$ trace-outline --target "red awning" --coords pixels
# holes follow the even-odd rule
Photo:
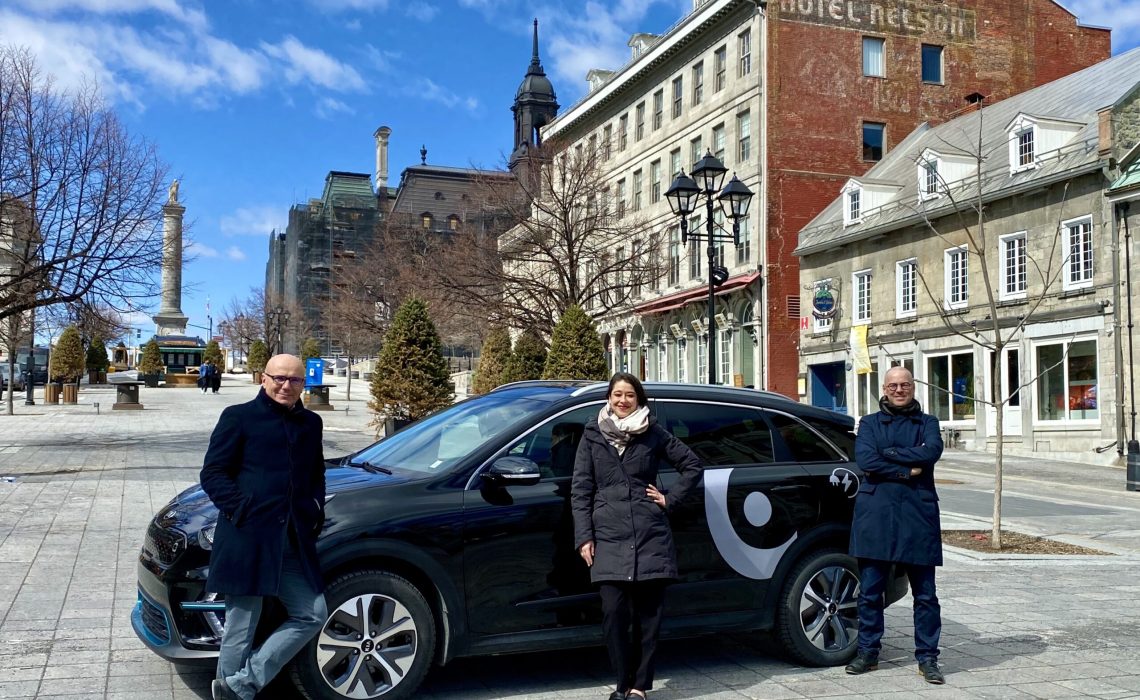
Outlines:
[[[685,290],[651,300],[634,307],[634,312],[638,314],[655,314],[673,310],[697,301],[708,300],[708,290],[706,286],[695,288]],[[715,289],[714,295],[719,296],[744,288],[759,278],[759,271],[731,277],[723,284]]]

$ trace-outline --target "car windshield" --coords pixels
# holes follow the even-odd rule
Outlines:
[[[501,435],[514,424],[530,420],[550,406],[546,401],[512,392],[496,392],[461,403],[430,416],[363,450],[352,457],[349,462],[394,470],[409,470],[424,473],[436,473],[448,469]]]

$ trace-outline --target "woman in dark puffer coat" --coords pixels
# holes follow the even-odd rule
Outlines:
[[[652,686],[656,644],[661,621],[664,587],[677,576],[677,560],[667,512],[687,498],[699,484],[702,472],[696,455],[650,416],[646,394],[639,380],[631,374],[618,372],[610,380],[607,404],[602,408],[597,419],[588,422],[576,456],[571,493],[576,546],[591,570],[591,581],[598,584],[603,606],[603,629],[609,654],[617,675],[617,687],[609,700],[642,699]],[[671,464],[681,475],[674,489],[666,495],[655,486],[663,462]]]

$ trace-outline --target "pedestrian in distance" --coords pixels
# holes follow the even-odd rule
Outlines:
[[[213,700],[252,700],[319,630],[328,616],[315,544],[323,522],[325,483],[321,418],[300,403],[305,368],[298,357],[277,354],[267,362],[258,395],[251,401],[224,409],[213,432],[201,472],[202,487],[219,511],[205,589],[225,596],[226,618],[215,680],[211,686]],[[255,649],[254,638],[265,597],[276,597],[288,618]]]
[[[221,381],[221,370],[216,364],[211,361],[210,365],[211,369],[210,376],[210,384],[213,394],[218,394],[219,392]]]
[[[914,395],[915,385],[911,372],[903,367],[892,367],[885,376],[879,412],[861,418],[856,441],[856,462],[865,475],[857,493],[850,542],[850,554],[858,559],[860,576],[858,648],[856,657],[846,668],[846,673],[855,675],[877,670],[884,627],[884,592],[892,564],[906,570],[913,596],[915,654],[919,672],[929,684],[942,684],[946,681],[938,665],[941,613],[936,591],[935,571],[943,562],[939,508],[933,470],[944,449],[937,418],[924,413]]]
[[[200,364],[197,382],[197,386],[201,389],[202,393],[206,393],[209,386],[210,378],[209,380],[210,366],[208,360]]]
[[[603,633],[616,676],[616,689],[609,700],[643,699],[653,685],[655,653],[662,615],[665,586],[678,576],[676,552],[667,513],[685,501],[699,484],[702,473],[698,458],[686,445],[660,426],[650,414],[645,390],[637,377],[620,371],[611,378],[606,402],[596,418],[587,422],[576,454],[571,489],[571,504],[577,550],[590,569],[592,583],[598,584],[603,608]],[[675,486],[668,494],[657,489],[657,478],[663,462],[671,465],[681,474]]]

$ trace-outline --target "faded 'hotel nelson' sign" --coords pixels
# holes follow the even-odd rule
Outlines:
[[[870,32],[919,36],[947,42],[974,43],[976,36],[976,12],[938,2],[923,3],[904,0],[779,0],[779,17],[784,20],[825,25]]]

